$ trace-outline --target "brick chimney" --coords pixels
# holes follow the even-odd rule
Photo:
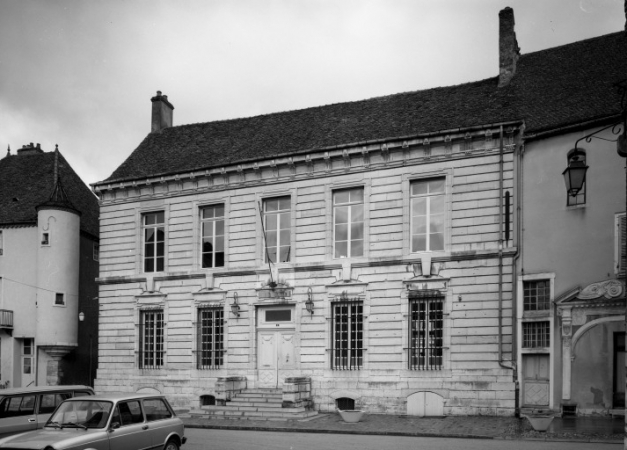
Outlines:
[[[507,86],[515,74],[517,61],[520,55],[520,49],[518,45],[514,28],[515,22],[513,8],[507,7],[499,12],[499,80],[498,87]]]
[[[26,144],[22,146],[22,148],[17,150],[17,154],[21,156],[39,154],[44,152],[41,148],[39,143],[38,142],[36,146],[32,143],[28,144]]]
[[[151,98],[152,105],[152,109],[151,132],[159,132],[166,128],[172,127],[173,121],[173,105],[168,100],[166,95],[162,95],[161,91],[157,91],[157,95]]]

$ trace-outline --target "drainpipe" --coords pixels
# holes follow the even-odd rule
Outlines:
[[[503,222],[504,218],[503,211],[503,200],[504,194],[503,190],[504,178],[504,152],[503,129],[503,125],[500,125],[500,132],[499,165],[499,240],[498,257],[499,261],[498,266],[499,305],[498,324],[498,360],[501,367],[509,369],[514,369],[513,365],[508,365],[504,363],[503,358],[502,344],[503,344],[502,320],[503,306],[503,263]]]

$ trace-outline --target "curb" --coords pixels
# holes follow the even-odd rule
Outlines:
[[[219,429],[219,430],[280,432],[289,433],[335,434],[358,435],[389,436],[424,437],[438,438],[473,439],[496,440],[519,441],[558,442],[573,442],[603,444],[622,444],[623,440],[603,440],[592,438],[573,439],[561,438],[530,438],[511,436],[495,436],[464,434],[440,433],[385,431],[369,431],[347,430],[323,429],[315,429],[254,426],[242,426],[211,424],[184,423],[186,428],[195,429]]]

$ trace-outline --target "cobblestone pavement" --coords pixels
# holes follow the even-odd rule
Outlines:
[[[310,419],[295,421],[266,421],[215,419],[191,417],[184,415],[180,415],[188,428],[240,429],[266,431],[359,434],[393,435],[490,439],[552,440],[603,443],[622,443],[624,424],[622,419],[597,418],[555,419],[547,432],[534,431],[527,420],[509,417],[461,416],[450,416],[442,418],[420,418],[412,416],[377,415],[365,415],[361,422],[353,424],[343,422],[338,414],[320,414]]]

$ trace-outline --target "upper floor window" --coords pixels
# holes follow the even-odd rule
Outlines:
[[[264,200],[263,205],[263,210],[264,226],[266,242],[266,250],[264,258],[264,262],[289,262],[291,258],[291,199],[289,196],[273,198]]]
[[[535,281],[523,281],[523,307],[524,311],[529,311],[546,310],[550,309],[550,280],[539,280]]]
[[[223,204],[204,207],[201,211],[201,216],[202,238],[201,251],[202,267],[204,268],[223,267],[225,263],[225,209]]]
[[[540,321],[538,322],[523,322],[523,341],[522,348],[545,348],[550,346],[550,321]]]
[[[60,306],[64,306],[65,304],[64,294],[62,293],[56,293],[55,296],[55,305]]]
[[[165,216],[163,211],[143,214],[142,220],[144,251],[143,262],[144,260],[144,272],[159,272],[164,271],[165,259]]]
[[[411,252],[434,251],[444,251],[445,200],[445,178],[436,178],[432,179],[415,181],[411,182]]]
[[[333,192],[333,220],[334,228],[333,232],[334,258],[356,257],[363,256],[364,250],[364,189],[360,187],[351,189],[340,190]]]
[[[4,254],[3,253],[3,233],[1,229],[0,231],[0,255]]]
[[[93,243],[93,260],[98,262],[99,260],[99,244],[95,243]]]

